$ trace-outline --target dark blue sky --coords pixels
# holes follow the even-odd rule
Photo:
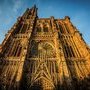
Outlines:
[[[53,16],[56,18],[65,18],[63,17],[68,16],[70,17],[72,22],[83,35],[84,38],[87,44],[88,43],[90,46],[90,26],[89,28],[90,24],[90,0],[0,0],[0,44],[3,41],[4,37],[4,36],[7,32],[12,26],[16,21],[18,17],[22,15],[26,9],[27,8],[31,8],[35,3],[38,8],[38,16],[41,17],[46,17],[44,18],[48,17]]]

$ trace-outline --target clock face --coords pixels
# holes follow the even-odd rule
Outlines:
[[[38,43],[34,43],[31,49],[31,52],[32,56],[36,56],[40,54],[41,55],[43,55],[49,57],[55,57],[55,50],[50,43],[44,42],[40,42]]]

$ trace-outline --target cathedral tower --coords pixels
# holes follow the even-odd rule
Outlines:
[[[62,89],[69,90],[76,90],[77,86],[79,89],[79,83],[83,80],[88,78],[89,80],[90,70],[90,50],[89,48],[83,39],[81,34],[71,22],[69,17],[67,16],[63,19],[55,19],[53,16],[49,18],[39,18],[37,15],[37,10],[36,6],[35,6],[30,9],[28,8],[22,16],[17,19],[17,21],[9,31],[4,40],[0,46],[0,86],[1,90],[58,90]],[[88,86],[87,89],[88,90]]]

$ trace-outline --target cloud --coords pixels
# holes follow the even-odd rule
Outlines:
[[[1,0],[3,1],[0,0],[0,15],[1,13],[1,12],[6,15],[9,15],[9,13],[7,12],[16,13],[17,13],[18,9],[21,8],[22,4],[22,0]],[[7,13],[8,13],[8,14],[7,14]]]
[[[13,10],[12,8],[13,12],[17,13],[15,12],[17,12],[20,7],[21,9],[21,7],[23,3],[19,0],[13,0],[14,5],[13,6]]]

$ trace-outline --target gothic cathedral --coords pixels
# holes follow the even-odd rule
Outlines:
[[[8,32],[4,40],[0,46],[0,90],[85,90],[85,89],[82,88],[87,88],[86,90],[90,90],[90,49],[83,39],[82,35],[81,34],[71,22],[69,17],[67,16],[66,15],[64,19],[56,19],[52,16],[49,18],[39,18],[37,14],[37,10],[36,6],[34,6],[30,9],[28,8],[22,16],[18,18],[16,23],[13,26]]]

